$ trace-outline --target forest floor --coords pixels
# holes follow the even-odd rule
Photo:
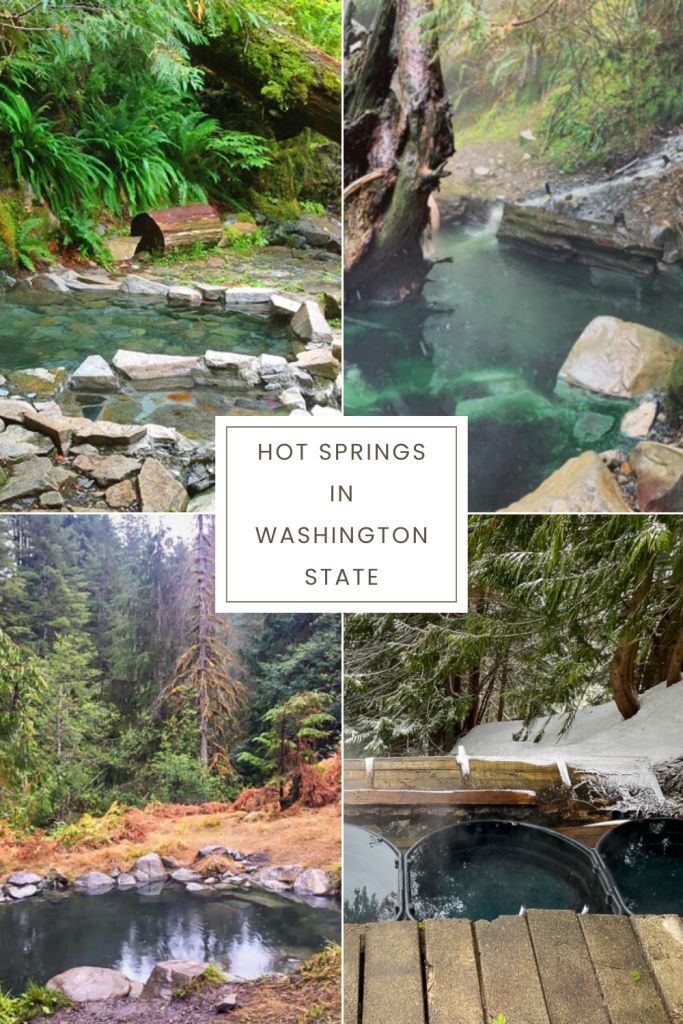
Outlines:
[[[256,981],[210,987],[169,1003],[122,1000],[85,1004],[58,1012],[51,1020],[58,1024],[117,1024],[124,1021],[130,1024],[157,1024],[161,1018],[169,1024],[199,1024],[216,1020],[216,1006],[229,995],[237,994],[237,1007],[229,1012],[229,1019],[236,1024],[337,1024],[341,1016],[341,960],[339,947],[333,947],[315,956],[294,973],[285,977],[264,978]]]
[[[151,852],[174,858],[183,864],[192,864],[199,849],[211,845],[220,845],[252,854],[258,852],[269,854],[274,865],[297,863],[303,868],[312,867],[336,871],[341,863],[340,812],[338,805],[330,805],[317,809],[298,807],[275,816],[263,811],[250,812],[225,810],[227,805],[207,805],[196,807],[177,805],[151,805],[144,810],[129,808],[123,812],[120,827],[106,837],[100,837],[94,832],[74,845],[66,845],[40,831],[21,839],[0,826],[0,877],[22,868],[44,875],[53,865],[70,879],[92,870],[109,871],[116,867],[123,869],[131,866],[138,857]]]

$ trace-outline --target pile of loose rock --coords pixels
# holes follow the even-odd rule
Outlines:
[[[520,513],[568,513],[683,512],[683,451],[680,430],[672,425],[667,412],[676,396],[671,393],[683,371],[683,352],[680,344],[658,331],[611,317],[599,317],[591,322],[572,348],[559,373],[559,380],[566,385],[612,399],[627,399],[638,403],[623,415],[620,428],[624,441],[624,447],[602,452],[587,451],[565,463],[533,492],[509,506],[505,511]]]
[[[341,340],[331,329],[318,304],[311,300],[298,301],[258,288],[231,288],[208,285],[170,287],[132,274],[116,284],[115,290],[135,294],[165,294],[169,301],[186,303],[219,302],[229,307],[266,308],[273,320],[289,323],[293,338],[293,357],[206,351],[203,356],[158,355],[121,348],[110,364],[97,353],[87,357],[75,371],[38,368],[19,371],[0,378],[0,507],[15,510],[76,510],[83,507],[147,512],[196,511],[213,507],[214,445],[191,440],[175,428],[154,424],[124,424],[66,414],[63,407],[84,396],[105,396],[126,389],[141,391],[190,389],[196,385],[214,387],[229,394],[255,392],[274,396],[276,412],[304,418],[341,415]],[[26,287],[71,291],[76,281],[94,291],[111,285],[83,283],[80,278],[53,272],[21,280]]]

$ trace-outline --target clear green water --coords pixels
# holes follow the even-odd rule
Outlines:
[[[133,980],[146,981],[155,963],[169,959],[204,960],[221,964],[230,973],[251,979],[273,971],[283,971],[323,947],[327,941],[340,941],[340,916],[337,910],[316,908],[271,894],[192,896],[179,886],[166,886],[159,895],[146,895],[139,890],[95,896],[76,895],[35,898],[0,907],[0,985],[18,993],[32,980],[44,982],[54,975],[75,966],[101,966],[121,971]]]
[[[361,828],[345,824],[344,829],[344,861],[343,874],[344,896],[344,923],[366,923],[393,919],[397,916],[399,880],[399,868],[395,852],[376,835]]]
[[[617,428],[628,403],[608,401],[566,388],[555,391],[557,374],[571,346],[588,323],[597,315],[611,315],[652,326],[683,342],[683,276],[676,269],[650,280],[578,266],[548,263],[499,246],[492,228],[466,231],[444,230],[437,238],[435,258],[451,257],[453,262],[436,265],[422,297],[395,307],[350,308],[345,320],[345,412],[350,415],[468,415],[470,419],[470,510],[479,512],[495,510],[524,495],[569,458],[587,449],[605,450],[625,443]]]
[[[109,361],[120,347],[151,353],[199,355],[208,349],[258,355],[264,352],[287,356],[291,350],[291,339],[286,330],[261,317],[243,314],[210,305],[185,309],[154,300],[114,297],[33,295],[29,292],[11,292],[0,298],[0,371],[40,367],[65,366],[73,369],[88,355],[97,353]]]

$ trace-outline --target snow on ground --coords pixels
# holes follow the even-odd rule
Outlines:
[[[460,741],[469,756],[522,757],[538,755],[564,758],[594,756],[648,757],[655,763],[683,755],[683,681],[669,688],[663,683],[641,695],[641,708],[633,718],[624,721],[613,702],[579,710],[571,727],[563,737],[558,735],[567,716],[552,715],[539,742],[533,740],[547,719],[538,719],[532,724],[528,741],[514,741],[512,736],[524,729],[521,720],[481,725],[473,729]]]

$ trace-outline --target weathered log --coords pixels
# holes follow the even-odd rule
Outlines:
[[[506,203],[497,236],[499,241],[513,245],[527,252],[561,262],[576,262],[605,269],[647,275],[654,273],[663,254],[661,246],[646,239],[629,233],[624,229],[609,224],[576,218],[550,210]]]
[[[399,301],[421,290],[432,264],[423,253],[422,239],[429,222],[430,195],[438,188],[444,165],[453,151],[450,116],[435,38],[426,33],[425,22],[432,9],[432,0],[383,0],[370,32],[348,61],[345,98],[345,278],[347,302],[360,298],[386,302]]]
[[[133,218],[131,225],[131,236],[141,237],[135,252],[161,252],[178,249],[201,241],[215,246],[221,239],[223,231],[221,218],[215,207],[204,204],[195,204],[186,206],[140,213]]]
[[[318,48],[270,24],[252,33],[241,33],[228,29],[205,45],[193,48],[193,57],[220,81],[255,102],[262,109],[273,132],[280,139],[293,137],[308,127],[335,142],[341,142],[341,62]],[[276,88],[275,81],[287,83]]]

